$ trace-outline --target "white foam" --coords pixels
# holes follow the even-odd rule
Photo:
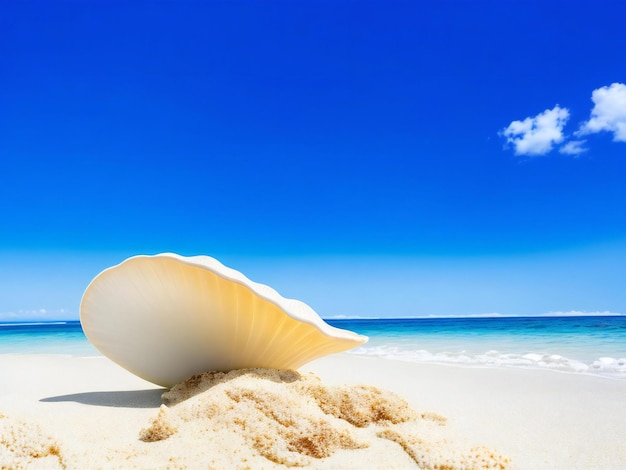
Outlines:
[[[558,354],[550,354],[531,352],[522,354],[512,353],[503,353],[496,350],[491,350],[478,354],[472,354],[466,351],[454,352],[431,352],[423,349],[417,350],[404,349],[393,346],[374,346],[368,347],[362,346],[351,352],[353,354],[382,357],[390,359],[422,363],[456,364],[479,367],[517,367],[555,370],[574,373],[586,373],[616,378],[626,379],[626,358],[620,358],[602,357],[589,363],[574,359],[568,358]]]
[[[591,369],[595,371],[609,372],[616,373],[626,374],[626,358],[621,358],[617,359],[609,357],[602,357],[595,361],[591,365]]]

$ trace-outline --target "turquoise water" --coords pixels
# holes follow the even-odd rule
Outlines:
[[[475,366],[545,368],[570,372],[589,373],[626,379],[626,316],[580,317],[514,317],[458,318],[385,319],[367,320],[328,320],[332,325],[352,330],[371,337],[367,344],[352,351],[353,354],[377,356],[406,361],[454,364]]]
[[[75,356],[94,356],[101,355],[89,342],[85,336],[79,321],[69,321],[67,322],[25,323],[0,323],[0,354],[57,354]]]
[[[509,367],[542,368],[571,372],[600,375],[626,379],[626,316],[588,317],[524,317],[456,318],[374,319],[358,319],[326,320],[330,324],[369,336],[368,343],[351,351],[350,354],[384,357],[390,359],[417,362],[455,364],[473,367]],[[101,354],[87,341],[78,322],[65,322],[17,324],[13,323],[0,323],[0,354],[59,354],[75,356],[93,356]]]

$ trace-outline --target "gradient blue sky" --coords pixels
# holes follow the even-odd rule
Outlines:
[[[8,1],[3,3],[0,34],[0,319],[77,318],[81,292],[99,271],[131,255],[169,252],[210,255],[289,296],[304,300],[324,316],[347,315],[368,316],[518,314],[577,311],[626,313],[626,27],[626,3],[619,1],[300,1]]]

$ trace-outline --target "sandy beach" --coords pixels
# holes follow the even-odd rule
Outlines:
[[[243,382],[236,387],[237,380],[209,383],[215,393],[220,390],[239,403],[252,403],[249,413],[262,413],[275,419],[267,423],[254,415],[242,425],[237,414],[245,408],[234,408],[218,400],[200,402],[204,393],[185,400],[169,397],[170,407],[161,407],[164,389],[137,378],[104,357],[83,358],[39,355],[0,355],[0,468],[283,468],[288,465],[315,468],[420,468],[449,465],[461,468],[492,468],[541,469],[622,469],[626,458],[626,382],[598,377],[537,370],[494,368],[468,368],[420,364],[341,354],[317,360],[300,369],[302,380],[287,377]],[[347,395],[365,397],[368,409],[384,410],[384,420],[362,413],[364,408],[352,404],[349,413],[331,415],[335,390]],[[287,428],[306,437],[308,433],[315,437],[312,448],[296,450],[288,434],[276,437]],[[329,412],[326,425],[312,413],[320,413],[319,408],[304,403],[305,398]],[[379,393],[372,388],[349,388],[365,384],[393,394]],[[336,423],[339,428],[329,429],[327,423]],[[291,410],[297,415],[280,415]],[[406,411],[404,399],[413,411]],[[268,388],[257,388],[262,381]]]

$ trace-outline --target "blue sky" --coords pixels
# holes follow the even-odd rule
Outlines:
[[[573,311],[626,313],[626,35],[624,2],[497,1],[387,2],[326,1],[294,2],[54,1],[5,1],[0,26],[0,319],[76,318],[83,289],[99,271],[132,255],[174,251],[185,255],[208,254],[287,295],[304,300],[325,316],[532,314]]]

